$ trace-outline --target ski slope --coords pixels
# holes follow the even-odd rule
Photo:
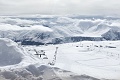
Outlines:
[[[85,75],[78,75],[69,71],[64,70],[56,67],[52,67],[44,63],[48,63],[47,62],[38,56],[34,55],[39,51],[35,50],[32,51],[29,46],[29,48],[23,47],[19,44],[19,45],[12,41],[12,40],[4,38],[0,38],[0,80],[62,80],[60,79],[65,80],[74,80],[78,79],[79,80],[83,79],[98,80],[97,78],[92,77]]]
[[[82,41],[84,42],[70,43],[56,45],[40,46],[26,46],[25,48],[32,53],[34,52],[31,50],[36,49],[38,51],[44,50],[46,55],[49,58],[47,59],[43,59],[43,61],[47,64],[53,60],[56,48],[57,46],[58,48],[57,53],[57,57],[54,67],[57,67],[66,70],[71,71],[80,75],[84,74],[95,77],[101,79],[113,79],[120,80],[120,47],[120,41],[98,41],[94,42],[90,41]],[[36,57],[38,57],[37,55]]]
[[[60,70],[58,70],[50,68],[44,70],[49,72],[49,76],[48,78],[44,78],[44,79],[48,79],[54,76],[50,76],[50,75],[55,74],[53,75],[58,76],[64,80],[69,78],[72,80],[71,77],[64,77],[75,73],[78,75],[88,75],[96,78],[103,79],[107,79],[120,80],[120,41],[86,41],[74,43],[70,43],[54,45],[50,45],[32,46],[23,46],[19,45],[12,41],[8,39],[2,38],[0,40],[0,70],[4,72],[4,71],[8,70],[12,71],[17,70],[17,72],[20,72],[22,68],[23,69],[29,70],[35,73],[33,74],[40,75],[37,73],[39,73],[36,69],[37,65],[39,68],[39,66],[44,65],[52,67],[56,67],[63,70]],[[70,73],[62,71],[64,70],[71,71]],[[44,77],[46,77],[48,73],[47,72],[43,72],[45,73]],[[44,55],[36,55],[38,52],[38,54],[43,54],[44,52]],[[57,54],[56,57],[56,61],[55,58],[55,54]],[[49,64],[53,62],[54,64]],[[10,72],[6,73],[5,74],[5,75],[9,73]],[[58,49],[55,48],[59,47],[58,48]],[[50,72],[53,71],[53,73]],[[1,76],[1,72],[0,74]]]

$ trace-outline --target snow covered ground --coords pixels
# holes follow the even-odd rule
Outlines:
[[[34,58],[34,55],[28,54],[25,49],[21,47],[16,43],[9,39],[3,38],[4,39],[0,38],[0,69],[8,69],[12,68],[10,69],[14,68],[12,69],[17,68],[25,67],[32,64],[42,64],[42,59],[41,62],[39,58]]]
[[[44,51],[46,55],[42,56],[44,62],[47,64],[53,61],[55,52],[56,51],[56,47],[58,47],[57,53],[57,57],[55,62],[56,62],[54,66],[53,64],[53,67],[57,67],[66,70],[71,71],[77,74],[81,75],[85,74],[91,76],[101,79],[113,79],[120,80],[120,41],[85,41],[81,42],[73,43],[60,44],[56,45],[40,46],[25,46],[26,50],[32,54],[35,54],[35,51],[32,50],[35,50],[39,52],[37,53],[43,53],[40,51]],[[40,57],[38,56],[36,55],[36,57]],[[47,57],[48,59],[44,58]]]
[[[99,79],[85,75],[79,75],[66,70],[61,69],[54,66],[53,68],[53,66],[49,66],[46,61],[36,55],[34,55],[38,52],[37,49],[35,49],[32,51],[33,48],[31,47],[23,47],[20,45],[19,45],[11,40],[9,39],[4,38],[0,38],[0,80],[87,80],[85,79],[92,80],[99,80]]]

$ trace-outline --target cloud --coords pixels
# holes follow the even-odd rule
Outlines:
[[[3,31],[13,30],[13,31],[26,30],[36,30],[44,32],[52,32],[53,30],[47,27],[45,27],[41,25],[36,25],[29,27],[21,27],[16,25],[4,24],[0,24],[0,30]]]
[[[118,0],[114,1],[116,0],[1,0],[0,3],[1,4],[3,5],[0,5],[0,14],[84,14],[82,15],[87,14],[94,14],[111,15],[120,14],[120,1]]]

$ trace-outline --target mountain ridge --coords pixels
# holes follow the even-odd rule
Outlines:
[[[0,17],[0,37],[3,38],[9,38],[15,41],[27,41],[43,43],[57,43],[57,40],[59,43],[70,42],[74,42],[86,40],[107,40],[120,40],[120,35],[119,37],[120,31],[120,26],[119,28],[120,19],[118,18],[110,17],[86,16],[42,16],[35,16],[31,17]],[[82,39],[79,39],[80,38]]]

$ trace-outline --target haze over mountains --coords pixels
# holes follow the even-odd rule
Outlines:
[[[95,16],[84,16],[76,15],[72,16],[72,15],[67,16],[63,16],[43,15],[33,15],[31,16],[1,16],[0,19],[0,37],[3,38],[9,38],[15,41],[19,41],[23,43],[24,44],[31,44],[31,42],[34,42],[34,44],[54,43],[56,44],[57,43],[76,42],[86,40],[94,41],[103,40],[120,40],[120,19],[118,18],[113,17]]]

